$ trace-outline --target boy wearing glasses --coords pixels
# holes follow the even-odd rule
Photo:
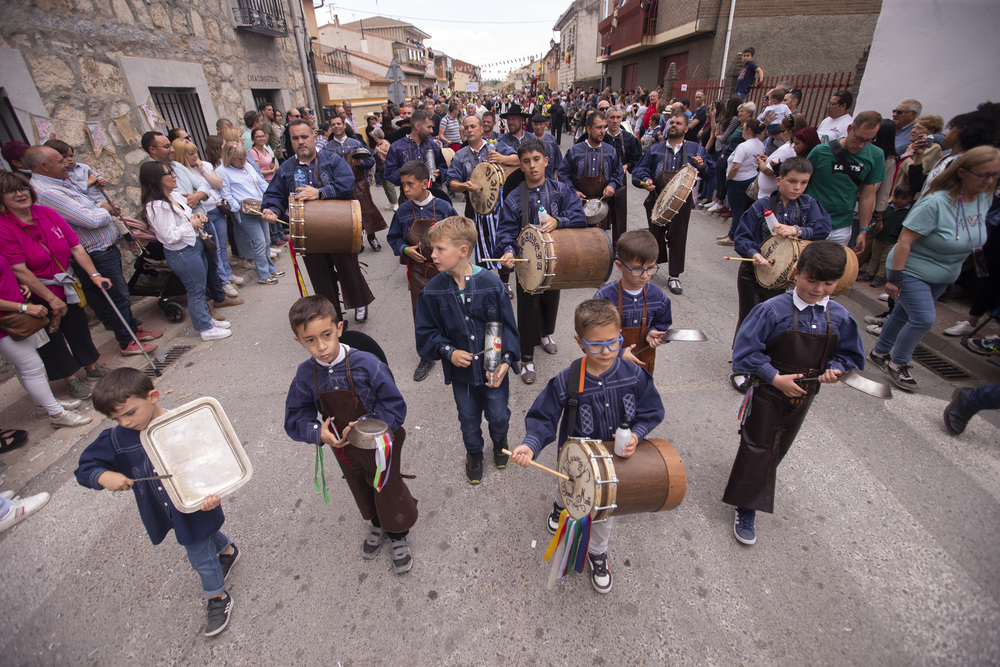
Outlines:
[[[624,346],[633,347],[632,352],[652,376],[654,369],[656,348],[664,343],[664,334],[672,323],[670,300],[662,289],[650,282],[658,269],[656,239],[648,230],[640,230],[623,233],[616,245],[616,266],[621,272],[620,280],[613,281],[601,287],[593,297],[615,303],[621,320]]]
[[[523,467],[528,466],[547,444],[558,437],[559,447],[571,436],[612,442],[620,424],[627,423],[633,435],[625,449],[625,459],[633,454],[636,447],[664,418],[664,408],[651,376],[636,365],[621,358],[623,339],[619,314],[611,303],[603,299],[591,299],[580,303],[575,312],[575,338],[585,356],[552,378],[536,399],[525,417],[526,434],[522,442],[512,453],[512,460]],[[607,565],[607,549],[614,517],[592,524],[588,552],[593,586],[598,593],[607,594],[612,588],[612,577]],[[548,530],[555,535],[563,509],[557,499],[546,522]],[[575,414],[570,402],[571,391],[576,400]],[[568,423],[570,413],[574,413],[573,423]]]

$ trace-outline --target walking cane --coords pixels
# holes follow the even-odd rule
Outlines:
[[[143,343],[139,340],[129,324],[125,319],[108,293],[105,289],[101,288],[100,290],[117,315],[120,320],[127,330],[139,349],[145,357],[157,377],[161,377],[162,374],[145,350]]]

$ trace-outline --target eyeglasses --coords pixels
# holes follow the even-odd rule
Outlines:
[[[853,140],[860,144],[866,144],[874,141],[876,136],[868,137],[863,137],[853,133]]]
[[[1000,176],[1000,172],[989,172],[985,173],[981,172],[976,172],[969,170],[966,172],[972,176],[973,176],[982,181],[987,181],[996,179]]]
[[[175,174],[176,173],[172,170],[167,170],[169,171],[166,171],[161,175],[166,176],[174,176]]]
[[[581,337],[580,339],[586,346],[588,351],[593,354],[598,354],[607,350],[615,352],[621,349],[623,342],[623,338],[620,334],[617,338],[607,342],[591,342],[586,340]]]
[[[915,113],[911,110],[910,110],[895,109],[891,111],[892,115],[898,115],[910,113]]]
[[[645,273],[651,277],[655,275],[659,269],[659,265],[655,265],[648,267],[631,267],[623,264],[624,268],[628,269],[633,277],[638,278],[642,277]]]
[[[13,189],[9,190],[5,190],[2,194],[18,194],[23,192],[30,193],[31,191],[30,187],[26,186],[22,186],[24,187],[20,187]]]

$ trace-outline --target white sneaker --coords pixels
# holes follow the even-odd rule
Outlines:
[[[398,204],[394,204],[392,207],[393,212],[398,210]]]
[[[79,407],[82,403],[82,401],[78,399],[72,399],[68,400],[56,399],[56,401],[62,408],[71,410]],[[32,418],[40,419],[48,416],[47,412],[43,407],[37,406],[33,409]]]
[[[367,319],[367,307],[360,307],[355,309],[355,322],[365,322]]]
[[[715,211],[721,207],[721,205],[717,202],[713,202],[703,210],[710,213]]]
[[[245,282],[244,278],[236,275],[232,275],[229,279],[229,282],[238,286],[242,286]]]
[[[200,336],[203,341],[216,340],[227,338],[232,335],[232,330],[214,327],[210,329],[200,332]]]
[[[277,258],[279,254],[276,250],[272,249],[269,252],[269,256],[272,260],[273,259]]]
[[[873,335],[877,336],[881,336],[882,326],[874,324],[866,325],[867,332]]]
[[[945,329],[943,333],[949,336],[963,336],[971,333],[976,329],[969,321],[965,320],[966,321],[959,321],[953,326]]]
[[[879,295],[878,299],[883,302],[887,302],[890,296],[886,293],[884,292]]]
[[[14,500],[11,507],[6,514],[0,517],[0,532],[8,530],[44,506],[50,500],[50,494],[45,491],[36,495],[21,499]]]
[[[223,291],[227,296],[235,298],[238,297],[238,290],[231,284],[227,282],[222,284]]]
[[[53,427],[72,427],[81,426],[91,422],[92,418],[88,416],[84,416],[73,410],[64,410],[60,415],[49,417],[50,423]]]
[[[228,321],[221,321],[212,319],[213,328],[226,329],[230,329],[232,324]]]
[[[13,500],[15,497],[15,492],[11,490],[0,492],[0,497],[9,500]]]

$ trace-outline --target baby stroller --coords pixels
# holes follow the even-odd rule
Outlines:
[[[133,264],[134,271],[128,283],[129,294],[133,296],[157,296],[157,303],[169,322],[179,322],[184,319],[184,312],[180,305],[168,300],[169,297],[181,296],[187,294],[183,284],[169,268],[165,260],[164,250],[162,245],[151,232],[141,225],[126,222],[130,232],[142,251]]]

